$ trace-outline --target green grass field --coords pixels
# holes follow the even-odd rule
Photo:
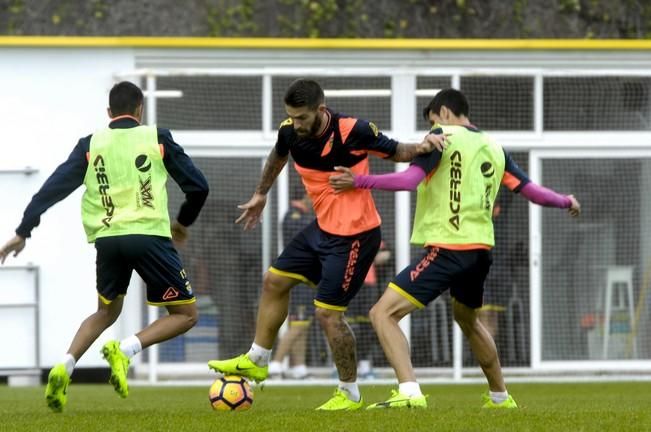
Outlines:
[[[42,388],[18,388],[0,387],[0,431],[210,431],[288,431],[292,432],[315,431],[563,431],[636,431],[651,430],[651,383],[595,383],[591,384],[515,384],[508,387],[521,407],[517,410],[495,412],[480,409],[480,396],[486,386],[474,385],[441,385],[423,386],[430,397],[428,410],[359,411],[348,413],[331,413],[315,412],[313,408],[328,398],[333,389],[328,387],[270,387],[256,391],[254,407],[246,412],[213,412],[209,405],[206,387],[131,387],[129,399],[121,400],[108,385],[72,385],[69,389],[69,403],[63,414],[52,414],[45,406]],[[390,388],[385,386],[362,386],[365,402],[372,402],[387,398]]]

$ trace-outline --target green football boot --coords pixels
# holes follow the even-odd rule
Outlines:
[[[316,408],[316,410],[329,411],[353,411],[362,408],[363,404],[362,398],[357,402],[350,400],[346,395],[346,394],[339,389],[336,389],[334,393],[333,397],[320,406]]]
[[[70,381],[70,378],[67,373],[64,364],[57,364],[49,371],[48,380],[45,392],[46,404],[52,411],[58,413],[62,412],[67,402],[67,388]]]
[[[396,390],[392,390],[392,397],[385,401],[372,404],[367,407],[368,410],[377,409],[402,408],[427,408],[427,396],[423,395],[419,396],[410,396],[403,394]]]
[[[129,358],[120,350],[120,341],[113,340],[106,343],[102,348],[101,352],[104,358],[109,364],[111,371],[111,375],[108,382],[113,385],[114,388],[120,397],[125,398],[128,396],[128,388],[127,375],[130,362]]]
[[[242,354],[240,356],[226,360],[212,360],[208,362],[208,367],[225,375],[233,375],[242,376],[259,383],[265,380],[268,376],[268,366],[261,367],[257,365],[249,358],[247,354]]]
[[[483,404],[482,408],[493,409],[509,409],[518,408],[517,404],[511,395],[504,401],[498,404],[494,403],[487,392],[482,395]]]

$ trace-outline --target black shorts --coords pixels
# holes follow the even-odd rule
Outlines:
[[[388,286],[406,298],[416,306],[422,308],[449,289],[453,298],[462,304],[471,308],[480,308],[483,303],[484,282],[489,271],[492,261],[492,255],[490,250],[477,249],[460,251],[444,249],[436,247],[427,247],[424,253],[398,274]]]
[[[147,285],[147,302],[153,305],[164,306],[193,303],[195,299],[188,279],[177,252],[169,238],[149,235],[126,235],[120,236],[98,238],[95,242],[95,247],[97,251],[96,266],[97,278],[97,290],[101,299],[107,305],[119,296],[125,296],[133,270],[137,272]]]
[[[320,229],[315,220],[296,235],[283,251],[269,270],[272,273],[296,279],[313,286],[318,286],[314,302],[315,306],[338,311],[345,311],[349,303],[359,290],[379,249],[381,241],[381,232],[379,227],[353,236],[332,235]]]

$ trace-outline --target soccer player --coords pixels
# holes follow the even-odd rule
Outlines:
[[[2,264],[10,253],[19,254],[45,211],[83,184],[86,188],[82,200],[82,222],[89,242],[94,243],[97,252],[96,267],[98,299],[98,310],[83,321],[65,355],[50,371],[45,394],[47,406],[55,412],[61,412],[67,403],[67,388],[76,363],[103,331],[114,323],[120,314],[132,271],[136,271],[147,283],[147,302],[153,305],[165,306],[169,314],[160,318],[138,333],[121,341],[109,340],[101,350],[111,369],[110,382],[121,397],[128,396],[127,373],[131,357],[150,345],[167,340],[185,332],[194,326],[197,320],[197,309],[189,280],[171,240],[183,243],[187,237],[187,227],[195,221],[208,195],[208,185],[204,177],[179,145],[175,143],[169,130],[140,124],[143,111],[143,93],[136,85],[125,81],[114,85],[110,92],[108,113],[111,120],[107,127],[79,140],[68,159],[56,169],[29,203],[14,237],[0,249],[0,260]],[[178,183],[186,198],[174,222],[170,225],[167,203],[166,183],[168,174]]]
[[[410,357],[408,342],[397,324],[403,317],[416,309],[421,309],[449,288],[453,299],[453,313],[488,381],[489,393],[484,395],[484,408],[517,408],[517,404],[506,389],[494,341],[478,317],[477,311],[482,305],[483,286],[491,264],[491,249],[494,244],[492,211],[500,183],[536,204],[567,209],[573,217],[580,213],[580,205],[572,195],[564,196],[532,183],[506,152],[486,134],[470,124],[468,102],[460,90],[446,89],[439,92],[424,110],[424,115],[433,125],[434,134],[447,134],[449,146],[443,151],[417,157],[405,172],[382,175],[362,175],[342,166],[336,169],[344,174],[331,177],[330,183],[341,196],[367,189],[398,190],[418,190],[411,242],[425,247],[423,253],[395,277],[371,311],[370,316],[386,355],[398,378],[399,387],[387,401],[373,404],[367,408],[427,407],[427,402],[416,380]]]
[[[324,330],[338,370],[340,383],[333,397],[316,409],[325,410],[353,410],[361,408],[362,400],[357,383],[355,338],[344,318],[346,308],[361,286],[380,245],[380,219],[370,192],[361,190],[337,196],[327,182],[337,166],[347,166],[360,175],[368,172],[368,154],[372,153],[396,161],[410,161],[416,156],[433,150],[444,143],[444,137],[429,134],[418,144],[399,143],[381,134],[373,123],[336,113],[326,107],[323,90],[316,81],[301,78],[290,85],[284,97],[285,108],[289,118],[281,123],[276,144],[269,154],[261,179],[251,199],[239,207],[244,211],[236,222],[244,224],[244,229],[251,229],[259,222],[266,200],[266,196],[275,179],[287,162],[290,153],[307,192],[311,198],[317,219],[295,236],[265,274],[259,304],[254,342],[248,352],[232,359],[210,361],[209,366],[220,373],[242,375],[259,382],[267,378],[270,352],[279,328],[287,316],[289,295],[293,286],[300,282],[318,286],[314,301],[316,318]]]

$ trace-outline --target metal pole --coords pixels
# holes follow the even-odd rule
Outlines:
[[[454,320],[452,337],[453,339],[453,380],[458,381],[462,380],[463,356],[463,334],[458,324]],[[452,87],[456,89],[460,89],[460,80],[461,78],[459,74],[452,75]]]
[[[147,119],[147,124],[151,126],[156,124],[156,76],[151,74],[146,77],[147,87],[147,103],[146,107]],[[158,381],[159,347],[155,344],[149,347],[149,357],[148,380],[152,385]],[[151,305],[147,307],[147,322],[151,324],[158,319],[158,308]]]
[[[416,103],[415,99],[416,83],[416,76],[407,74],[393,75],[391,82],[392,90],[391,109],[392,131],[395,136],[402,139],[415,134],[416,126]],[[395,231],[396,267],[400,270],[409,265],[410,257],[411,214],[410,199],[410,191],[397,192],[395,198],[396,226]],[[411,344],[411,316],[407,314],[399,323],[400,327],[407,339]],[[395,171],[401,171],[407,168],[408,164],[396,164]]]

